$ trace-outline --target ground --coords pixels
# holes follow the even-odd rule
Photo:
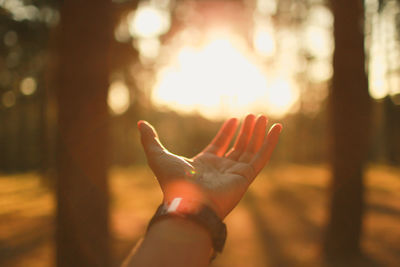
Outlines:
[[[270,167],[257,178],[240,204],[227,218],[228,236],[224,252],[211,265],[215,267],[240,266],[256,267],[261,266],[288,266],[293,267],[321,265],[320,246],[327,217],[329,172],[325,166],[281,165]],[[23,266],[38,267],[54,266],[54,226],[55,198],[49,186],[45,186],[40,176],[34,173],[16,175],[0,175],[0,266],[15,267]],[[366,200],[367,204],[362,242],[365,259],[359,266],[399,266],[400,260],[400,169],[386,166],[370,166],[367,171],[366,180]],[[161,194],[151,172],[145,167],[115,168],[110,171],[111,199],[111,224],[113,256],[113,266],[117,266],[144,232],[148,221],[161,200]]]

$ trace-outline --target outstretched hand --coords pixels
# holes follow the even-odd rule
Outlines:
[[[267,123],[267,118],[263,115],[256,117],[250,113],[245,119],[233,146],[226,154],[226,152],[238,126],[238,120],[234,118],[228,119],[208,146],[201,152],[191,159],[173,154],[163,147],[154,128],[147,122],[139,120],[138,125],[141,135],[141,141],[150,167],[156,176],[164,195],[164,201],[166,202],[176,197],[181,197],[196,202],[210,206],[222,219],[236,206],[251,183],[269,160],[278,140],[282,128],[281,124],[274,124],[266,135]]]

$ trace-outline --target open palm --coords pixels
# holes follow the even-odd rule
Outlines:
[[[226,121],[210,144],[201,152],[191,159],[185,158],[171,153],[162,146],[154,129],[148,122],[140,121],[138,125],[141,135],[141,139],[150,167],[156,176],[164,193],[164,201],[177,197],[189,198],[207,205],[214,209],[222,219],[236,206],[251,183],[268,161],[277,143],[282,126],[278,124],[273,125],[266,136],[267,119],[263,115],[256,117],[250,113],[245,119],[233,147],[226,153],[238,125],[238,120],[233,118]]]

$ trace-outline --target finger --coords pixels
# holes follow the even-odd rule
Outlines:
[[[251,160],[262,145],[265,138],[265,134],[266,130],[267,120],[266,116],[262,115],[260,115],[257,119],[254,128],[251,139],[250,139],[249,143],[246,148],[245,152],[240,156],[239,161],[242,162],[250,162],[250,159]]]
[[[165,150],[165,149],[159,140],[158,136],[153,126],[147,122],[145,121],[139,121],[138,124],[138,128],[140,132],[141,136],[141,142],[143,147],[146,154],[149,155],[153,153],[159,153]]]
[[[252,114],[248,114],[243,122],[240,131],[234,145],[230,151],[226,154],[226,157],[232,160],[237,160],[243,152],[245,149],[251,137],[252,132],[253,132],[255,121],[255,116]]]
[[[220,156],[224,154],[229,144],[232,139],[238,125],[238,120],[235,118],[231,118],[224,123],[217,134],[211,142],[203,151],[203,152],[212,153],[217,155]]]
[[[256,175],[260,172],[267,163],[268,162],[275,147],[278,141],[280,133],[282,129],[282,125],[280,124],[274,124],[271,128],[262,146],[250,163],[252,165]]]

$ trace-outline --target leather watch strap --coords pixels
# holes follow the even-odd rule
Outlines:
[[[212,259],[215,258],[216,254],[215,252],[222,252],[225,242],[227,234],[226,226],[219,217],[212,209],[207,206],[198,204],[194,205],[189,201],[187,201],[181,198],[175,198],[170,202],[161,204],[158,208],[155,214],[152,218],[149,224],[148,229],[150,228],[153,223],[165,217],[172,216],[177,216],[183,218],[188,219],[195,222],[205,228],[209,232],[211,237],[214,250],[214,254]]]

